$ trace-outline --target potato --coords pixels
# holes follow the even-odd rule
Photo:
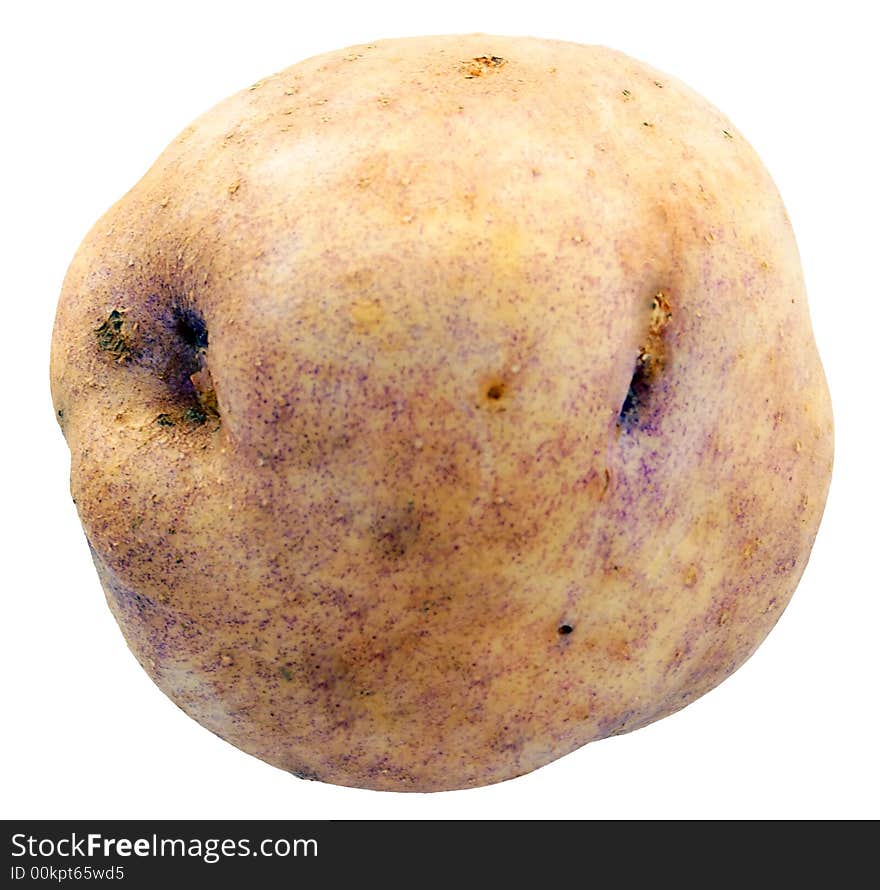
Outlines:
[[[475,35],[381,41],[319,56],[260,81],[206,113],[176,139],[139,183],[96,224],[70,266],[58,307],[50,365],[54,404],[71,452],[72,490],[107,600],[135,656],[160,688],[192,718],[246,752],[301,777],[376,790],[433,791],[483,785],[526,773],[589,742],[631,730],[676,711],[714,687],[747,659],[779,618],[805,566],[825,502],[833,456],[829,395],[813,340],[796,244],[783,205],[764,167],[733,124],[681,82],[609,49],[546,40]]]

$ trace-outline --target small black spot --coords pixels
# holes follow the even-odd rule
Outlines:
[[[168,413],[163,413],[158,415],[156,419],[156,423],[160,426],[174,426],[175,424],[174,420]]]
[[[567,635],[572,633],[574,628],[568,624],[562,624],[558,629],[558,633],[561,635]]]
[[[63,419],[64,415],[64,410],[59,408],[57,411],[57,415],[59,419]]]

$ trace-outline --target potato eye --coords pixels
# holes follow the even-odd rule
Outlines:
[[[175,329],[177,333],[188,346],[197,350],[208,349],[208,334],[206,326],[201,314],[191,309],[182,309],[177,311]]]

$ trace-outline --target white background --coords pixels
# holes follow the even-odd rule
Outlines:
[[[3,230],[2,373],[3,568],[0,667],[2,702],[2,817],[455,818],[880,817],[878,781],[878,632],[880,628],[878,509],[880,342],[880,227],[878,71],[869,3],[570,2],[297,2],[22,3],[4,14],[0,204]],[[626,736],[595,743],[528,776],[487,788],[430,795],[377,793],[301,781],[241,753],[186,717],[154,687],[129,653],[105,604],[67,488],[68,458],[47,391],[49,336],[61,278],[80,240],[100,214],[132,186],[177,132],[214,103],[265,75],[319,52],[384,37],[473,31],[554,37],[613,46],[685,80],[727,113],[760,153],[780,187],[800,242],[817,342],[829,377],[837,424],[836,466],[826,514],[808,569],[789,609],[756,655],[722,686],[675,716]]]

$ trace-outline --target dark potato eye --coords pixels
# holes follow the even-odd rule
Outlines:
[[[176,318],[176,331],[186,344],[193,349],[202,350],[208,348],[208,334],[206,326],[201,314],[191,309],[182,309],[177,311]]]
[[[619,412],[617,421],[618,427],[628,432],[639,426],[641,421],[640,412],[649,407],[649,399],[653,385],[658,378],[666,363],[665,331],[672,317],[672,311],[668,296],[664,291],[658,290],[654,296],[650,305],[650,323],[644,341],[638,353],[629,387]]]

